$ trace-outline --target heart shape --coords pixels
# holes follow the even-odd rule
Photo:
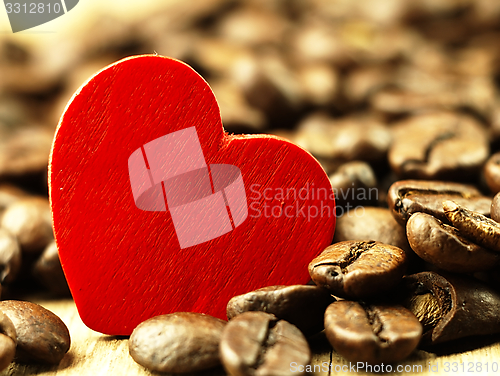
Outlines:
[[[17,0],[16,1],[4,0],[4,4],[7,12],[12,31],[14,33],[35,27],[53,20],[64,15],[76,6],[79,0],[52,0],[44,0],[43,3],[37,2]]]
[[[55,235],[62,265],[80,315],[86,325],[99,332],[116,335],[129,335],[140,322],[157,315],[179,311],[201,312],[225,319],[225,307],[230,297],[269,285],[306,283],[309,279],[307,264],[332,242],[335,223],[335,204],[331,185],[319,163],[306,151],[284,139],[266,135],[230,135],[224,132],[216,99],[207,83],[190,67],[179,61],[155,55],[143,55],[124,59],[104,69],[91,78],[75,94],[68,105],[56,130],[49,163],[49,189]],[[207,176],[211,179],[210,193],[205,193]],[[223,232],[219,224],[229,219],[229,225]]]

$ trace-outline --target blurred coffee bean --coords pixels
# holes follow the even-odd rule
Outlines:
[[[484,248],[466,239],[462,233],[454,227],[445,224],[438,219],[426,213],[414,213],[407,222],[407,235],[409,243],[416,254],[426,261],[444,270],[453,272],[468,273],[482,271],[494,268],[500,261],[500,255],[494,252]]]
[[[236,45],[242,45],[248,47],[257,47],[265,45],[279,44],[282,40],[284,34],[287,30],[289,25],[286,18],[267,10],[262,7],[240,7],[230,12],[219,19],[216,28],[219,35],[225,40],[227,40]]]
[[[375,93],[391,82],[391,78],[389,70],[386,66],[381,67],[376,65],[374,66],[363,66],[353,71],[346,77],[344,87],[344,95],[353,103],[365,102]]]
[[[8,231],[3,228],[0,228],[0,284],[10,283],[16,278],[21,266],[21,251],[17,239]]]
[[[299,64],[314,63],[329,63],[339,67],[346,67],[352,65],[352,59],[347,48],[338,36],[339,32],[331,22],[328,22],[319,17],[315,18],[295,27],[289,35],[291,59]]]
[[[10,184],[0,184],[0,213],[4,211],[6,208],[20,199],[26,197],[27,193],[18,187]]]
[[[351,241],[371,240],[390,245],[400,248],[408,252],[412,252],[407,240],[406,235],[405,228],[396,221],[389,210],[385,208],[369,207],[364,207],[361,215],[345,215],[337,219],[334,238],[333,242],[335,243],[352,240]]]
[[[455,93],[443,92],[438,92],[431,95],[428,93],[418,93],[392,89],[385,89],[378,92],[371,97],[371,105],[374,110],[385,114],[392,115],[415,114],[422,111],[434,109],[444,109],[452,107],[458,107],[459,103],[459,99]]]
[[[157,372],[168,372],[177,373],[194,372],[210,368],[220,364],[219,353],[219,344],[226,322],[208,315],[188,312],[178,312],[170,314],[153,317],[139,324],[131,334],[129,342],[129,352],[133,359],[142,366]]]
[[[403,304],[415,314],[423,326],[422,345],[431,345],[469,336],[482,335],[488,335],[500,332],[500,321],[497,316],[500,309],[500,294],[491,288],[470,277],[464,275],[438,274],[434,272],[423,272],[403,277]]]
[[[0,40],[0,70],[3,74],[0,78],[0,88],[8,92],[28,94],[41,93],[49,91],[58,85],[61,72],[52,68],[50,64],[50,54],[40,46],[18,41],[14,41],[10,38],[8,39]],[[60,56],[60,59],[65,58]]]
[[[17,336],[15,328],[12,322],[4,313],[0,311],[0,371],[6,368],[13,360],[16,352],[16,348]]]
[[[458,205],[452,201],[443,201],[443,208],[446,216],[452,225],[458,229],[463,235],[475,243],[493,251],[500,252],[500,224],[478,213],[473,212],[465,208]]]
[[[41,174],[47,170],[49,153],[53,138],[53,133],[47,129],[39,127],[32,127],[28,128],[20,128],[7,135],[4,136],[0,142],[0,178],[4,179],[15,178],[22,178],[28,175],[37,174]]]
[[[267,54],[269,55],[249,56],[239,59],[233,66],[231,70],[231,77],[240,87],[249,105],[265,113],[268,119],[269,123],[275,126],[288,127],[296,121],[297,114],[302,106],[303,100],[300,85],[294,74],[281,57],[276,54]]]
[[[340,80],[338,73],[330,64],[318,63],[316,64],[311,64],[300,67],[297,73],[299,81],[302,87],[302,91],[305,97],[305,101],[315,106],[324,107],[331,107],[337,94]]]
[[[491,199],[482,195],[479,190],[470,185],[450,182],[436,181],[404,180],[395,182],[389,189],[387,198],[389,208],[394,217],[403,226],[413,213],[420,212],[427,213],[443,221],[447,221],[442,205],[442,201],[451,200],[473,211],[489,216],[491,207]]]
[[[362,116],[336,120],[329,117],[324,114],[318,113],[311,115],[303,120],[298,127],[298,132],[295,139],[292,141],[305,148],[314,155],[320,157],[326,157],[348,161],[359,160],[368,162],[371,164],[377,164],[385,157],[391,141],[390,133],[388,129],[373,118]]]
[[[497,222],[499,222],[500,224],[500,192],[494,196],[491,207],[491,218]]]
[[[56,244],[53,240],[45,249],[33,267],[33,275],[50,291],[61,296],[70,296],[70,291],[63,271],[61,265]]]
[[[495,193],[500,192],[500,152],[494,154],[489,158],[484,167],[484,174],[486,182],[491,192]]]
[[[401,361],[415,350],[420,340],[422,333],[422,326],[414,314],[404,307],[379,304],[367,305],[346,300],[332,303],[327,309],[325,315],[325,333],[330,343],[337,352],[351,362],[365,362],[370,364],[393,363]]]
[[[306,336],[317,333],[323,329],[323,320],[325,309],[335,300],[328,291],[318,286],[302,285],[295,285],[293,286],[272,286],[266,287],[241,295],[233,297],[229,302],[227,306],[227,316],[229,320],[242,313],[248,311],[261,311],[273,314],[279,319],[283,319],[299,328]]]
[[[263,130],[266,125],[266,120],[264,114],[260,111],[249,106],[240,89],[232,82],[228,80],[212,80],[211,87],[217,99],[219,106],[223,125],[227,132],[232,132],[255,133]]]
[[[23,301],[6,300],[0,302],[0,310],[13,322],[17,335],[17,339],[16,360],[23,362],[32,362],[50,364],[58,364],[62,359],[70,347],[70,335],[67,327],[60,318],[50,311],[36,304]]]
[[[224,77],[231,73],[231,69],[236,69],[239,64],[243,64],[240,69],[244,68],[250,71],[247,73],[245,69],[240,72],[241,74],[255,74],[254,70],[256,70],[254,58],[250,50],[242,46],[217,38],[210,38],[203,36],[196,39],[193,44],[192,58],[197,65],[214,75]]]
[[[352,161],[342,165],[332,174],[329,177],[333,190],[335,194],[336,206],[343,208],[342,213],[351,208],[361,205],[373,205],[377,202],[378,198],[377,180],[372,168],[368,163],[359,161]]]
[[[221,360],[226,371],[232,376],[269,376],[302,375],[299,367],[304,367],[309,363],[311,356],[309,346],[301,331],[293,325],[270,314],[256,311],[257,312],[245,312],[230,320],[223,332],[220,344],[220,350]]]
[[[1,226],[13,234],[17,239],[23,252],[32,253],[37,253],[42,251],[53,239],[53,235],[51,214],[48,199],[40,197],[29,197],[20,200],[9,206],[5,211],[0,222]]]
[[[476,176],[478,172],[488,157],[489,153],[489,146],[485,131],[477,121],[470,117],[456,113],[444,112],[437,112],[412,117],[400,123],[393,127],[394,141],[389,151],[388,158],[392,169],[401,177],[427,179],[458,179],[462,180]]]
[[[407,265],[406,253],[398,247],[373,241],[346,241],[328,246],[319,256],[312,260],[308,267],[311,278],[316,284],[330,290],[334,296],[356,299],[369,298],[386,291],[396,286],[406,271]]]

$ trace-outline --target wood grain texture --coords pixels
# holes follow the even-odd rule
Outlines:
[[[179,61],[152,55],[124,59],[108,67],[89,80],[75,95],[65,111],[56,132],[49,165],[49,186],[55,236],[61,260],[69,285],[83,321],[94,330],[112,335],[127,335],[141,322],[156,315],[178,311],[201,312],[224,318],[226,305],[231,297],[269,285],[306,283],[309,279],[307,264],[331,242],[335,222],[333,193],[327,177],[320,165],[308,152],[283,139],[267,135],[247,136],[228,135],[224,132],[217,103],[209,86],[194,70]],[[240,169],[245,187],[249,212],[246,220],[231,232],[205,243],[181,249],[169,211],[143,211],[136,207],[129,180],[128,161],[131,154],[149,142],[163,136],[195,126],[207,164],[231,164]]]
[[[86,327],[78,316],[74,302],[70,299],[57,301],[40,300],[36,302],[57,314],[66,324],[70,330],[72,341],[71,347],[59,366],[49,366],[27,365],[12,363],[9,368],[0,373],[0,376],[42,375],[47,376],[65,376],[88,375],[96,376],[121,375],[127,376],[160,375],[149,371],[134,362],[128,353],[128,339],[106,336],[93,331]],[[413,370],[408,372],[394,372],[390,374],[417,375],[443,375],[448,374],[463,375],[461,363],[464,363],[466,372],[472,363],[476,366],[482,363],[482,371],[475,370],[474,375],[492,375],[500,373],[500,350],[499,337],[494,338],[464,339],[454,344],[442,347],[454,353],[449,355],[438,355],[422,351],[418,351],[405,361],[398,364]],[[330,349],[329,344],[322,338],[318,338],[312,344],[313,355],[311,365],[317,369],[309,374],[315,376],[344,375],[354,375],[347,370],[351,364]],[[223,369],[219,368],[186,376],[226,376]],[[325,363],[332,364],[332,372],[324,371]],[[492,365],[496,362],[498,366],[498,372],[492,372]],[[451,372],[455,361],[459,369],[455,372]],[[373,373],[358,372],[357,375],[373,375]],[[451,371],[445,372],[447,361]],[[487,362],[489,366],[489,372],[484,368]],[[434,368],[429,370],[429,363]],[[342,365],[347,367],[342,372]],[[175,376],[168,374],[161,374],[167,376]],[[422,372],[418,370],[421,365]],[[398,365],[393,365],[394,370]]]

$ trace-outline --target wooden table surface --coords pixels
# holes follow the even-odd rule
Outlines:
[[[29,365],[13,363],[4,371],[0,375],[36,375],[53,376],[90,375],[94,376],[103,375],[160,375],[149,371],[134,362],[128,353],[128,339],[106,336],[91,330],[83,324],[71,299],[63,300],[41,300],[35,301],[57,314],[66,324],[70,330],[72,343],[69,351],[58,366]],[[449,374],[460,375],[464,374],[479,375],[489,375],[500,374],[500,336],[487,338],[473,339],[465,339],[437,350],[439,354],[422,351],[418,351],[405,361],[393,366],[393,374],[403,375],[426,375]],[[336,375],[352,375],[353,368],[349,369],[351,365],[331,350],[328,344],[321,336],[311,344],[314,354],[311,364],[316,366],[316,370],[308,374],[317,376]],[[227,374],[220,368],[197,374],[184,374],[190,376],[221,376]],[[329,364],[333,365],[331,371],[324,370]],[[398,365],[403,367],[402,372],[397,372]],[[367,375],[371,373],[362,371],[358,375]]]

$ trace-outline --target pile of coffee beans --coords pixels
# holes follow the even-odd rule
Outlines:
[[[2,300],[22,300],[35,294],[49,294],[52,298],[70,297],[53,240],[47,192],[47,162],[54,131],[61,113],[73,93],[91,74],[128,55],[156,53],[186,61],[209,82],[219,102],[223,124],[229,133],[271,133],[285,137],[310,151],[324,167],[336,196],[337,225],[332,245],[307,266],[314,284],[301,286],[271,286],[236,297],[228,303],[228,323],[195,313],[179,313],[153,318],[140,325],[130,339],[130,353],[137,362],[155,371],[194,372],[220,364],[232,375],[296,374],[311,360],[310,339],[324,333],[334,350],[350,361],[399,362],[417,348],[432,350],[468,336],[483,336],[500,332],[500,228],[500,2],[485,0],[388,1],[384,0],[211,0],[196,3],[178,1],[158,2],[154,10],[137,12],[129,18],[95,12],[77,32],[33,35],[34,43],[10,33],[0,33],[0,282]],[[69,345],[69,336],[57,320],[20,301],[0,309],[1,366],[7,366],[14,356],[19,361],[59,361]],[[20,325],[22,315],[36,318]],[[30,329],[40,337],[28,337]],[[49,347],[33,349],[33,343]]]

